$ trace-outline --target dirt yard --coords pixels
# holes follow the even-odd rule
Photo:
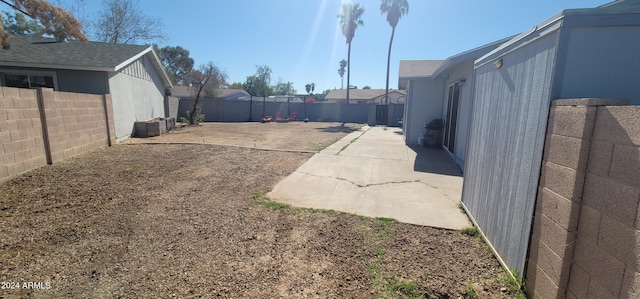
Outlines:
[[[134,138],[126,142],[137,143],[172,143],[176,142],[214,144],[266,149],[310,151],[316,152],[335,142],[346,135],[362,127],[362,124],[339,123],[297,122],[286,122],[282,123],[276,122],[265,123],[253,122],[246,122],[242,123],[203,123],[199,126],[180,126],[164,135],[148,138]]]
[[[0,260],[1,298],[304,298],[470,298],[469,287],[476,282],[490,298],[513,298],[504,272],[481,240],[460,232],[403,224],[387,219],[374,219],[336,212],[292,208],[269,201],[262,194],[311,157],[312,153],[274,151],[206,144],[134,144],[113,146],[30,172],[0,186]],[[265,127],[289,126],[291,132],[309,144],[330,140],[347,133],[332,133],[332,126],[321,129],[311,126],[305,130],[284,124],[244,124],[254,133]],[[226,124],[207,125],[196,130],[210,127],[217,128],[208,136],[224,144],[220,134],[234,134],[222,132]],[[166,136],[172,137],[195,128],[184,128]],[[266,136],[266,144],[278,144]],[[311,139],[318,132],[319,140]]]

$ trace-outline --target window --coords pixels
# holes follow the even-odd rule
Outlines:
[[[54,79],[53,74],[37,74],[15,73],[5,73],[1,75],[3,80],[2,79],[3,86],[11,87],[24,88],[36,88],[38,87],[55,88]]]

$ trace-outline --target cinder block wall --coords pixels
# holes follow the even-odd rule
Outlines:
[[[107,135],[109,129],[105,112],[105,96],[64,92],[55,92],[50,89],[43,89],[41,93],[44,106],[46,122],[46,130],[50,147],[52,164],[68,158],[94,149],[110,145]]]
[[[36,94],[36,90],[23,89],[0,87],[0,183],[23,172],[45,165],[47,163],[42,134],[42,129]]]
[[[0,184],[23,172],[51,163],[58,162],[75,155],[114,143],[113,119],[111,109],[111,99],[109,95],[95,95],[60,92],[55,92],[51,89],[24,89],[0,87],[0,156]]]
[[[640,255],[640,216],[638,206],[640,198],[640,106],[621,106],[625,101],[601,99],[554,100],[551,108],[540,183],[534,219],[527,270],[525,280],[530,298],[640,298],[640,276],[638,262]]]

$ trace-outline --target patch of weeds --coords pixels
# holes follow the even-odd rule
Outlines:
[[[393,224],[397,223],[397,220],[393,218],[381,217],[376,217],[375,219],[380,222],[384,224]]]
[[[508,295],[509,298],[525,299],[529,299],[528,298],[524,290],[524,285],[520,284],[521,279],[518,273],[512,270],[513,276],[505,270],[503,270],[501,276],[487,279],[486,278],[485,282],[489,282],[490,285],[495,285],[496,283],[500,286],[500,290],[504,295]],[[474,287],[474,283],[467,284],[467,289],[464,295],[464,299],[476,299],[480,298],[476,291]]]
[[[379,293],[381,298],[397,298],[398,295],[402,295],[402,298],[422,298],[426,293],[417,290],[415,283],[395,278],[389,280],[382,269],[382,265],[386,257],[387,252],[386,248],[388,239],[391,233],[393,226],[398,223],[396,219],[381,217],[373,218],[362,216],[357,216],[362,222],[357,228],[364,233],[366,246],[373,256],[367,262],[367,269],[375,290]]]
[[[307,216],[311,214],[327,214],[332,215],[338,213],[340,213],[333,210],[322,209],[312,208],[292,207],[290,210],[294,212],[292,213],[298,217],[300,217]]]
[[[289,204],[281,203],[273,201],[265,201],[260,203],[261,205],[272,210],[286,209],[290,208],[290,206]]]
[[[504,272],[503,277],[503,281],[507,283],[507,287],[510,294],[514,295],[519,299],[526,299],[527,297],[524,291],[523,290],[523,285],[519,282],[522,282],[522,279],[518,273],[518,272],[512,269],[510,272],[514,275],[513,276],[506,272]]]
[[[264,190],[260,190],[252,192],[252,204],[264,206],[264,207],[272,210],[289,209],[290,205],[289,204],[272,201],[265,195],[270,191],[266,189],[262,189]]]
[[[480,237],[480,233],[477,227],[473,226],[472,227],[468,227],[461,230],[462,233],[470,237]]]
[[[427,291],[421,290],[418,288],[415,282],[408,280],[402,278],[394,277],[387,284],[387,289],[391,296],[400,296],[400,298],[424,298],[428,297],[429,293]]]
[[[383,130],[386,131],[388,130],[388,127],[384,127]]]
[[[252,198],[254,201],[267,200],[269,199],[266,196],[266,194],[271,190],[265,189],[260,189],[262,190],[255,191],[250,194],[252,194]]]
[[[466,292],[464,296],[465,299],[478,299],[478,296],[472,284],[468,284]]]
[[[135,166],[136,169],[140,169],[144,167],[145,166],[141,163],[136,163]]]

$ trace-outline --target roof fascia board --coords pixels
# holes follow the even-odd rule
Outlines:
[[[164,82],[166,88],[173,88],[173,84],[172,83],[169,79],[169,77],[164,68],[157,53],[151,48],[153,47],[149,47],[153,56],[153,59],[151,59],[153,62],[156,69],[160,74],[161,75]]]
[[[109,67],[78,66],[62,65],[52,64],[32,63],[18,62],[0,62],[0,66],[19,67],[37,69],[54,69],[69,70],[92,71],[107,72],[114,71],[114,69]]]
[[[474,68],[477,68],[491,62],[499,56],[503,56],[519,49],[539,39],[560,29],[562,22],[564,19],[564,14],[562,13],[555,16],[542,24],[535,26],[512,39],[506,43],[483,56],[477,59],[474,64],[475,64]]]
[[[137,60],[141,57],[148,53],[152,48],[150,47],[146,49],[133,56],[121,63],[114,67],[114,71],[118,71]]]
[[[400,79],[409,80],[426,79],[434,79],[434,77],[430,75],[428,76],[414,76],[400,77]]]
[[[492,50],[496,48],[515,37],[516,36],[510,36],[476,48],[457,54],[448,58],[432,75],[433,78],[438,77],[444,72],[461,64],[470,59],[474,60],[478,57],[488,53]]]

